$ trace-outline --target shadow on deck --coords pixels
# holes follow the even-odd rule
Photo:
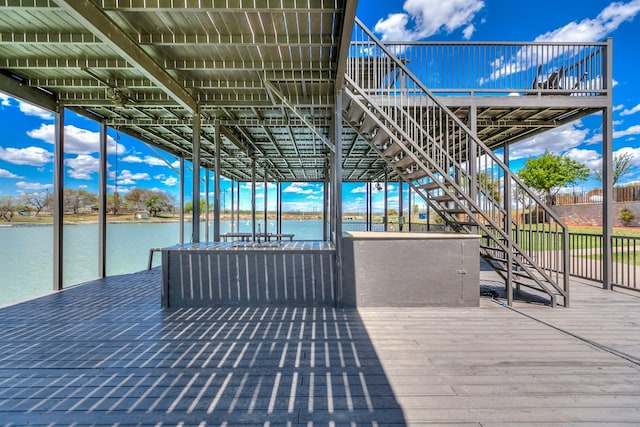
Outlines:
[[[42,424],[199,425],[398,425],[523,426],[556,425],[640,425],[640,374],[640,297],[573,283],[571,308],[551,308],[538,304],[517,303],[512,310],[484,297],[479,308],[371,308],[340,311],[328,308],[228,307],[160,310],[160,274],[157,270],[107,278],[0,310],[0,425]]]
[[[386,425],[405,421],[358,313],[327,308],[231,307],[160,310],[160,272],[156,270],[109,278],[0,310],[3,335],[0,339],[0,421],[9,424],[150,424],[175,425],[182,422],[188,425],[207,424],[251,425],[269,423],[276,425],[318,423]]]

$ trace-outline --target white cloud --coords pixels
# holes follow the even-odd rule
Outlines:
[[[10,147],[4,148],[0,147],[0,159],[11,163],[19,165],[42,166],[52,161],[54,154],[40,147],[31,146],[24,148],[14,148]]]
[[[307,195],[316,193],[312,187],[312,184],[308,183],[300,182],[294,182],[288,186],[283,189],[283,193],[305,194]]]
[[[53,113],[49,111],[28,103],[20,101],[18,101],[19,105],[19,110],[23,113],[28,116],[32,116],[37,117],[44,120],[53,120],[54,116]]]
[[[613,153],[613,156],[628,155],[632,156],[630,164],[635,167],[640,166],[640,147],[635,148],[631,147],[622,147]]]
[[[73,154],[88,154],[97,153],[99,150],[100,133],[82,129],[72,125],[66,125],[64,128],[64,148],[66,153]],[[27,136],[53,144],[55,139],[55,125],[51,124],[42,124],[39,128],[27,132]],[[114,154],[116,150],[120,153],[124,153],[127,149],[121,144],[116,142],[112,137],[107,136],[107,151]]]
[[[618,104],[620,105],[617,105],[613,107],[613,111],[618,111],[624,109],[624,105],[622,104]]]
[[[293,212],[299,211],[297,212],[302,212],[302,211],[306,212],[321,208],[321,204],[313,203],[306,201],[300,202],[283,202],[282,206],[284,211]]]
[[[170,177],[161,182],[165,185],[169,187],[173,187],[174,185],[178,184],[178,178],[171,176]]]
[[[510,149],[510,159],[516,159],[540,155],[544,153],[545,149],[555,153],[561,153],[576,147],[584,143],[589,129],[580,129],[581,122],[574,122],[543,133],[521,142],[512,145]]]
[[[143,161],[140,157],[133,155],[127,155],[122,158],[121,161],[128,163],[143,163]]]
[[[77,156],[76,158],[70,158],[65,160],[65,164],[69,167],[68,174],[71,177],[77,179],[90,180],[92,174],[97,172],[99,167],[99,159],[89,155],[82,154]]]
[[[148,155],[144,157],[143,162],[148,165],[151,166],[167,166],[167,163],[163,160],[159,158]]]
[[[136,155],[127,155],[121,159],[123,162],[140,164],[143,163],[150,166],[170,166],[174,168],[179,168],[180,163],[178,159],[172,163],[168,163],[164,159],[157,157],[147,155],[142,158]]]
[[[264,190],[264,183],[261,181],[257,181],[255,184],[255,188],[257,192],[265,191]],[[241,185],[241,189],[247,190],[251,190],[252,185],[251,182],[246,182]],[[267,185],[267,189],[273,189],[277,188],[276,184],[272,183],[273,182],[268,182]]]
[[[120,196],[121,194],[121,196],[129,192],[129,188],[119,186],[117,187],[113,185],[109,184],[107,186],[107,190],[109,193],[113,193],[117,191]]]
[[[350,192],[351,194],[355,194],[366,193],[366,185],[361,185],[361,186],[353,188]]]
[[[640,135],[640,125],[634,125],[627,128],[628,129],[617,131],[619,130],[614,130],[613,134],[613,138],[617,138],[629,136],[634,135]]]
[[[627,3],[615,2],[604,8],[596,18],[590,19],[586,18],[579,22],[571,22],[560,28],[543,34],[537,37],[534,41],[549,42],[592,42],[599,41],[618,28],[622,23],[633,19],[640,10],[640,0],[634,0]]]
[[[150,180],[150,177],[148,173],[133,173],[127,169],[121,171],[119,178],[118,176],[117,185],[135,185],[137,181],[144,180]]]
[[[574,148],[564,153],[564,154],[571,159],[583,164],[591,170],[601,168],[602,162],[602,158],[600,153],[594,150]]]
[[[634,114],[638,112],[640,112],[640,104],[637,104],[636,106],[630,109],[624,109],[621,113],[620,111],[620,116],[625,116]]]
[[[466,40],[470,40],[472,36],[476,29],[474,25],[473,24],[469,24],[463,31],[463,38]]]
[[[1,92],[0,93],[0,106],[10,106],[11,104],[10,100],[12,99],[7,95]]]
[[[0,168],[0,178],[10,178],[15,179],[24,178],[21,176],[19,176],[5,169]]]
[[[578,23],[572,22],[558,29],[542,34],[535,38],[535,42],[562,42],[566,43],[579,42],[598,42],[614,31],[624,22],[633,19],[640,10],[640,0],[634,0],[628,3],[612,3],[600,12],[596,18],[583,20]],[[493,72],[489,75],[489,80],[495,79],[527,70],[540,64],[546,64],[558,55],[562,55],[564,51],[562,48],[551,50],[541,50],[530,47],[524,47],[509,58],[501,58],[492,63]],[[562,87],[572,87],[579,83],[580,88],[598,90],[602,88],[601,76],[592,76],[589,80],[581,82],[579,77],[566,75],[561,83]],[[485,82],[488,79],[480,79]],[[618,83],[614,81],[614,86]]]
[[[53,188],[53,184],[30,183],[22,181],[21,181],[16,184],[16,186],[24,190],[43,190]]]
[[[405,13],[389,14],[386,19],[379,20],[374,27],[374,31],[380,34],[382,41],[406,41],[419,40],[433,35],[443,30],[450,33],[459,28],[465,27],[463,35],[470,37],[475,29],[471,23],[476,14],[484,7],[484,2],[480,0],[406,0],[403,6]]]

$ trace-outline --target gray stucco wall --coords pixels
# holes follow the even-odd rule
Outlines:
[[[343,271],[344,303],[345,307],[388,306],[479,306],[479,237],[469,236],[420,233],[367,233],[353,233],[345,236],[343,240]]]

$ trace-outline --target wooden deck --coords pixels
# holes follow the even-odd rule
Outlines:
[[[580,284],[573,284],[571,309],[519,303],[512,310],[484,297],[479,308],[437,308],[334,310],[329,308],[230,307],[160,310],[160,271],[156,269],[135,274],[111,277],[0,310],[0,424],[9,425],[177,425],[364,425],[377,426],[400,425],[520,426],[555,425],[640,425],[640,296],[606,291]]]

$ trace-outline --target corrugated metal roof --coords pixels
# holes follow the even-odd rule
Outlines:
[[[324,135],[329,135],[334,101],[334,87],[339,50],[347,8],[355,8],[355,3],[347,0],[303,0],[113,1],[57,2],[38,0],[0,0],[0,71],[28,86],[43,89],[67,108],[100,119],[128,134],[182,157],[191,157],[191,99],[199,106],[202,115],[203,165],[213,169],[213,146],[216,118],[223,126],[222,168],[224,176],[247,181],[252,156],[270,170],[270,178],[289,181],[323,179],[327,154],[324,144],[298,117],[279,103],[275,104],[263,82],[269,81]],[[149,59],[158,69],[147,67]]]

